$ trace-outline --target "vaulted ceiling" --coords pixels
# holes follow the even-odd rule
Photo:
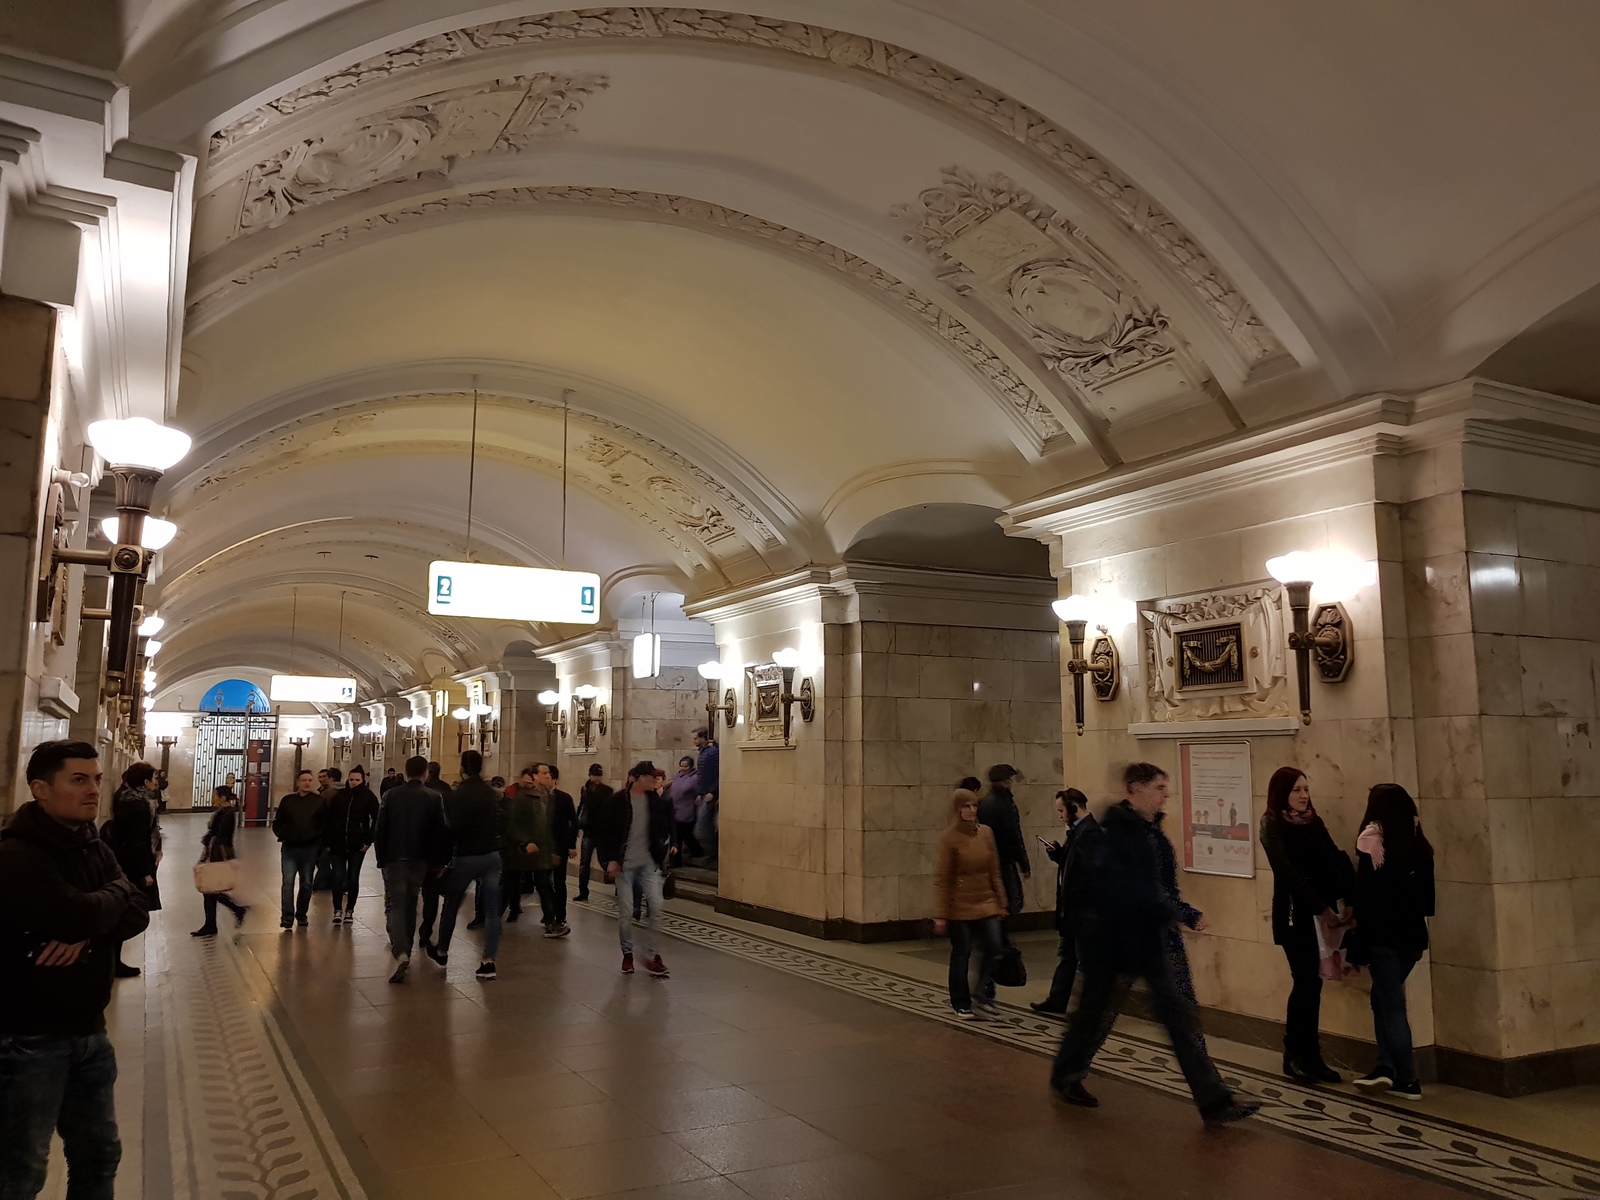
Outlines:
[[[599,571],[612,613],[643,589],[700,595],[841,555],[865,526],[915,505],[1003,506],[1064,483],[1383,388],[1411,388],[1460,376],[1600,278],[1600,77],[1587,66],[1600,16],[1584,3],[1549,3],[1538,16],[1488,0],[1334,6],[1122,0],[990,4],[951,0],[754,3],[744,12],[634,7],[565,11],[519,2],[477,12],[464,3],[360,0],[317,11],[284,1],[152,0],[124,53],[133,132],[198,154],[182,388],[170,419],[198,442],[164,496],[183,533],[162,557],[160,597],[174,630],[166,678],[218,668],[342,665],[385,692],[495,660],[511,640],[547,641],[569,631],[437,622],[421,602],[427,560],[459,556]]]

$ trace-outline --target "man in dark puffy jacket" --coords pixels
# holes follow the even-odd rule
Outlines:
[[[296,777],[296,791],[281,798],[273,817],[272,831],[280,843],[281,875],[281,929],[306,928],[316,864],[322,840],[326,802],[317,789],[315,777],[308,768]],[[295,883],[299,882],[299,897],[295,897]]]
[[[1044,1000],[1030,1004],[1030,1009],[1043,1014],[1062,1015],[1066,1013],[1078,969],[1076,895],[1081,863],[1093,854],[1093,846],[1088,844],[1098,832],[1098,825],[1089,809],[1087,798],[1077,788],[1068,788],[1056,793],[1056,808],[1065,830],[1063,842],[1047,844],[1047,855],[1057,866],[1057,875],[1054,925],[1059,937],[1058,960],[1050,991]]]
[[[105,1033],[104,1010],[110,999],[118,946],[145,929],[149,921],[146,897],[122,873],[112,852],[95,833],[101,777],[96,748],[85,742],[55,741],[40,744],[28,760],[26,776],[33,799],[18,809],[0,835],[0,1118],[0,1196],[35,1196],[45,1185],[52,1134],[60,1132],[68,1167],[68,1195],[89,1200],[110,1200],[121,1152],[114,1112],[115,1051]]]
[[[1111,808],[1100,822],[1099,833],[1079,848],[1084,851],[1074,869],[1084,871],[1082,893],[1087,911],[1081,915],[1079,950],[1083,957],[1083,983],[1079,1006],[1071,1018],[1052,1070],[1051,1090],[1061,1101],[1083,1107],[1097,1107],[1098,1101],[1082,1086],[1093,1060],[1114,1022],[1114,1017],[1134,978],[1145,981],[1158,1020],[1166,1027],[1176,1057],[1204,1121],[1209,1125],[1227,1124],[1254,1115],[1259,1105],[1235,1101],[1203,1047],[1196,1004],[1184,995],[1173,976],[1165,951],[1165,937],[1179,919],[1177,907],[1162,879],[1161,854],[1154,841],[1165,837],[1156,822],[1168,799],[1168,774],[1150,763],[1131,763],[1125,772],[1126,799]]]
[[[375,857],[384,879],[387,933],[395,963],[389,982],[402,983],[407,973],[416,928],[418,895],[428,872],[436,869],[431,861],[437,849],[444,820],[443,800],[422,781],[428,765],[425,759],[415,755],[405,762],[406,781],[390,790],[382,797],[374,841]]]

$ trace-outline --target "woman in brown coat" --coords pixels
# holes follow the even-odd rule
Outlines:
[[[977,821],[978,797],[972,790],[956,790],[952,800],[953,823],[938,843],[935,868],[935,933],[948,933],[951,941],[949,977],[949,999],[958,1017],[972,1019],[975,994],[977,1007],[991,1013],[996,1010],[992,1000],[985,1000],[995,959],[1001,951],[1001,917],[1007,912],[998,851],[992,832]],[[969,981],[969,962],[975,945],[978,951],[978,985],[975,993]]]

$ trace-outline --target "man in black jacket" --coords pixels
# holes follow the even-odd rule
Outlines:
[[[281,875],[281,929],[306,928],[316,864],[322,840],[326,802],[318,791],[315,777],[309,769],[303,769],[296,778],[296,791],[282,798],[275,811],[271,828],[280,843]],[[296,879],[299,883],[299,897],[294,896]]]
[[[551,938],[566,937],[571,931],[566,919],[567,911],[566,873],[568,859],[575,859],[578,836],[576,810],[572,797],[558,787],[560,771],[553,763],[535,763],[535,784],[548,790],[548,816],[552,837],[552,860],[556,864],[545,871],[534,871],[534,882],[543,902],[549,906],[550,919],[545,928],[545,936]]]
[[[1077,788],[1068,788],[1055,794],[1057,813],[1066,828],[1063,842],[1047,844],[1047,854],[1057,865],[1057,876],[1054,924],[1059,937],[1058,960],[1050,991],[1045,1000],[1029,1004],[1033,1010],[1042,1014],[1062,1015],[1066,1013],[1078,969],[1077,928],[1074,899],[1075,880],[1085,856],[1092,856],[1093,850],[1085,844],[1098,833],[1098,825],[1089,810],[1087,799]]]
[[[664,868],[674,824],[670,800],[655,790],[656,772],[653,762],[641,761],[630,770],[625,789],[604,799],[590,818],[590,826],[608,882],[615,882],[623,973],[633,974],[633,902],[636,884],[643,889],[647,905],[644,936],[645,970],[653,977],[666,978],[669,973],[660,955],[660,914],[663,901]]]
[[[115,1052],[105,1032],[104,1010],[109,1001],[118,946],[148,926],[147,899],[122,873],[111,851],[95,832],[101,777],[96,748],[85,742],[51,741],[36,747],[25,769],[32,800],[18,809],[0,835],[0,1119],[0,1195],[34,1196],[45,1184],[52,1133],[60,1132],[68,1166],[70,1196],[110,1200],[121,1152],[114,1112]]]
[[[453,841],[447,825],[442,824],[430,858],[431,869],[425,874],[421,889],[422,911],[421,923],[418,933],[419,944],[425,952],[434,944],[433,937],[439,908],[447,881],[449,864],[453,853]],[[440,797],[441,805],[451,794],[451,787],[443,780],[441,764],[430,760],[423,783]]]
[[[596,848],[592,831],[592,817],[612,794],[612,788],[605,782],[603,764],[594,763],[589,767],[587,781],[582,785],[577,812],[577,825],[581,835],[581,849],[578,868],[577,898],[580,902],[589,900],[590,872]]]
[[[415,755],[405,762],[406,781],[391,789],[382,797],[374,841],[375,857],[384,881],[386,926],[395,965],[389,982],[403,983],[409,967],[417,919],[417,901],[425,876],[436,868],[431,861],[438,847],[444,820],[443,800],[422,782],[428,765],[424,758]]]
[[[1005,889],[1008,913],[1013,916],[1020,912],[1024,904],[1022,881],[1031,878],[1031,867],[1021,827],[1019,810],[1013,797],[1012,784],[1019,772],[1010,764],[1001,764],[989,768],[990,789],[978,805],[978,822],[989,827],[994,836],[1000,859],[1002,882]]]
[[[1080,927],[1084,977],[1079,1006],[1071,1018],[1052,1070],[1051,1091],[1065,1103],[1094,1108],[1099,1102],[1082,1086],[1092,1061],[1110,1030],[1133,979],[1143,979],[1202,1117],[1208,1125],[1228,1124],[1253,1115],[1260,1106],[1235,1101],[1202,1046],[1196,1005],[1181,992],[1164,953],[1164,938],[1180,918],[1176,906],[1163,882],[1156,838],[1165,838],[1156,822],[1168,799],[1168,776],[1150,763],[1133,763],[1124,771],[1126,798],[1107,812],[1091,842],[1092,856],[1082,856],[1084,911]]]
[[[481,981],[496,978],[495,960],[501,933],[501,884],[503,861],[500,852],[503,840],[505,811],[502,799],[481,776],[483,765],[481,753],[469,749],[461,757],[462,779],[444,802],[445,821],[454,843],[440,923],[440,934],[437,947],[424,947],[430,959],[442,967],[446,966],[457,915],[469,883],[478,882],[485,918],[483,953],[476,974]]]

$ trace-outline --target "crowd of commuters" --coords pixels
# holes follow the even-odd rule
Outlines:
[[[405,982],[415,947],[445,968],[466,891],[473,887],[483,935],[477,978],[494,980],[503,920],[516,921],[524,894],[537,894],[546,938],[566,937],[567,863],[577,862],[578,898],[587,900],[593,861],[615,889],[622,971],[667,979],[659,920],[674,864],[716,859],[717,745],[703,732],[672,778],[648,760],[635,764],[615,791],[595,763],[574,803],[552,763],[530,763],[508,787],[484,778],[481,754],[464,752],[457,783],[446,784],[439,765],[414,756],[371,791],[362,767],[301,772],[271,821],[282,852],[281,924],[286,932],[305,927],[319,863],[330,877],[335,926],[351,922],[366,852],[373,849],[382,875],[393,984]],[[71,1196],[110,1197],[120,1153],[111,1095],[117,1067],[103,1021],[114,978],[138,972],[121,964],[120,945],[143,930],[161,901],[155,879],[162,852],[157,775],[146,763],[129,768],[99,831],[101,774],[94,746],[64,740],[39,745],[26,766],[31,798],[0,831],[0,1112],[0,1195],[32,1196],[42,1189],[52,1134],[63,1137]],[[1205,1123],[1224,1125],[1251,1116],[1258,1106],[1231,1093],[1206,1050],[1182,929],[1205,931],[1205,918],[1180,893],[1173,845],[1161,829],[1170,783],[1161,767],[1137,762],[1125,769],[1123,796],[1096,819],[1083,792],[1069,788],[1055,794],[1061,839],[1038,839],[1055,867],[1058,964],[1047,995],[1033,1010],[1068,1018],[1050,1080],[1051,1093],[1068,1105],[1096,1107],[1084,1081],[1133,982],[1142,981]],[[1405,981],[1426,949],[1434,899],[1433,855],[1410,794],[1394,783],[1371,789],[1352,857],[1339,848],[1313,805],[1307,775],[1287,766],[1272,776],[1259,838],[1273,872],[1272,930],[1292,977],[1284,1037],[1283,1072],[1302,1085],[1341,1082],[1322,1056],[1318,1032],[1321,984],[1354,964],[1370,969],[1377,1062],[1356,1084],[1411,1100],[1421,1097],[1405,1004]],[[986,793],[974,777],[960,781],[935,860],[935,931],[950,938],[949,1003],[966,1020],[993,1012],[997,970],[1012,949],[1002,922],[1019,911],[1031,867],[1013,791],[1018,771],[1003,763],[991,769]],[[238,800],[220,787],[202,844],[202,865],[234,859]],[[248,909],[223,890],[203,889],[205,920],[195,937],[214,936],[219,905],[243,925]]]

